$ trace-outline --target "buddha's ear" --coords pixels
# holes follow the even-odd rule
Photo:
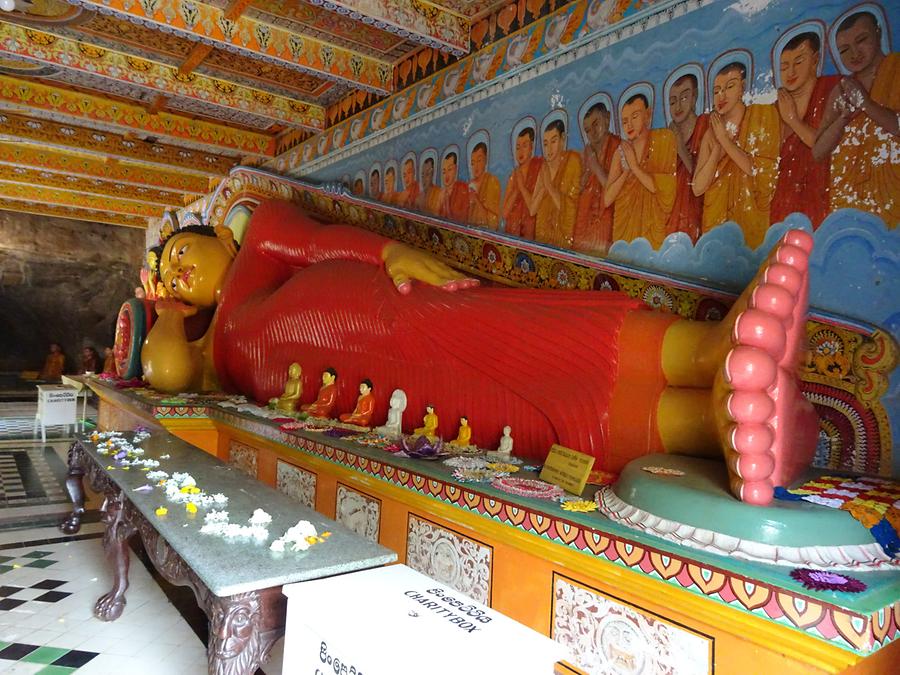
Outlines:
[[[234,234],[231,229],[222,225],[220,225],[215,227],[214,231],[218,240],[225,248],[232,259],[237,255],[237,245],[234,239]]]

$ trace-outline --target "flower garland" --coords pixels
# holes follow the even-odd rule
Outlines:
[[[800,582],[806,589],[821,591],[833,591],[853,593],[859,593],[866,590],[867,586],[863,581],[846,575],[825,571],[806,568],[797,568],[791,571],[790,575],[794,580]]]
[[[549,500],[553,500],[557,499],[565,494],[562,488],[544,481],[510,476],[498,476],[491,481],[491,485],[498,489],[518,496]]]

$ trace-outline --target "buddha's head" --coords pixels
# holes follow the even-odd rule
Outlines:
[[[299,379],[301,375],[302,371],[300,364],[295,362],[290,365],[288,373],[291,380],[295,380]]]
[[[212,307],[216,305],[227,272],[233,259],[231,254],[215,235],[214,231],[209,227],[192,226],[178,231],[167,240],[158,254],[158,266],[159,278],[167,293],[177,299],[197,307]]]
[[[334,384],[337,378],[337,371],[333,368],[327,368],[322,374],[321,378],[323,385],[329,385]]]

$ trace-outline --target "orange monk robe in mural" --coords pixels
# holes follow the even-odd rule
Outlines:
[[[415,178],[415,167],[412,159],[408,159],[403,163],[402,170],[402,174],[404,189],[398,194],[395,204],[403,208],[415,209],[419,195],[419,184]]]
[[[460,222],[466,222],[468,218],[470,203],[469,186],[465,183],[458,180],[458,162],[456,153],[449,153],[442,162],[442,171],[443,185],[440,208],[438,213],[441,217]]]
[[[577,152],[565,150],[565,128],[562,122],[557,120],[549,124],[544,134],[544,162],[539,174],[530,210],[535,216],[535,241],[565,248],[572,248],[582,170],[580,157]]]
[[[696,167],[702,139],[708,129],[709,117],[704,114],[697,117],[693,130],[690,135],[685,141],[683,151],[691,160],[691,167],[686,166],[682,153],[678,153],[675,178],[675,197],[672,210],[666,226],[665,235],[681,231],[689,235],[692,241],[696,242],[700,235],[703,209],[703,200],[693,193],[692,185],[694,168]]]
[[[832,209],[853,207],[876,213],[893,229],[900,221],[900,164],[897,160],[898,140],[896,136],[885,138],[887,134],[863,112],[857,112],[845,129],[843,138],[832,156],[830,202]],[[870,99],[900,115],[900,54],[894,53],[887,56],[882,63],[870,92]]]
[[[604,204],[604,181],[608,181],[610,169],[615,155],[620,143],[619,137],[608,132],[609,114],[590,113],[584,118],[589,141],[583,152],[583,165],[582,188],[578,203],[574,235],[574,250],[592,253],[604,253],[613,240],[612,230],[613,208]],[[602,128],[597,132],[598,142],[593,142],[592,133],[594,122]]]
[[[499,180],[492,174],[486,172],[487,160],[487,149],[485,143],[479,143],[472,152],[471,159],[472,180],[469,185],[470,189],[470,203],[468,217],[469,224],[496,230],[498,229],[500,216],[500,187]]]
[[[417,187],[418,193],[414,203],[414,208],[418,211],[433,215],[438,215],[440,208],[442,195],[442,191],[434,182],[434,176],[435,172],[434,161],[432,158],[426,158],[423,162],[422,167],[421,184]]]
[[[675,135],[668,129],[650,130],[651,112],[645,96],[638,94],[625,103],[622,109],[622,127],[625,137],[611,166],[604,202],[605,206],[614,206],[612,241],[631,241],[640,237],[646,238],[654,249],[660,248],[665,235],[665,227],[671,212],[675,196],[675,179],[677,152]]]
[[[710,116],[710,129],[704,134],[694,176],[693,188],[695,195],[703,195],[702,234],[727,221],[736,221],[743,231],[746,244],[752,248],[759,247],[770,224],[770,209],[775,187],[780,146],[780,126],[778,112],[770,105],[745,105],[742,100],[745,89],[745,67],[740,62],[725,66],[716,76],[714,86],[714,111]]]
[[[503,208],[506,233],[528,239],[534,239],[536,218],[529,209],[543,162],[542,158],[534,156],[534,129],[525,127],[518,135],[515,144],[515,156],[517,165],[507,183]]]

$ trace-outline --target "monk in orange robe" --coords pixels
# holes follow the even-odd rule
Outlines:
[[[396,172],[393,166],[389,166],[385,172],[384,189],[380,198],[383,203],[387,204],[396,205],[399,194],[396,190]]]
[[[499,180],[492,174],[486,171],[487,163],[487,145],[482,142],[476,145],[472,152],[471,159],[472,180],[469,185],[471,193],[468,220],[470,224],[494,230],[498,230],[500,211],[500,187]]]
[[[677,232],[685,232],[694,243],[699,239],[702,219],[703,200],[694,194],[691,186],[702,139],[708,128],[708,114],[696,115],[696,106],[699,89],[697,78],[691,74],[684,74],[672,84],[669,94],[669,107],[672,118],[669,128],[675,136],[677,154],[675,199],[670,217],[666,226],[666,235]]]
[[[598,102],[587,111],[583,121],[588,143],[583,152],[581,191],[578,203],[574,234],[574,250],[601,255],[607,251],[612,241],[612,227],[613,207],[604,205],[604,191],[607,187],[610,168],[620,141],[619,137],[609,132],[611,115],[604,104]]]
[[[419,196],[419,185],[415,178],[415,166],[412,158],[408,158],[403,164],[402,171],[404,190],[397,196],[396,205],[411,209],[416,208],[416,204]]]
[[[319,390],[316,400],[312,403],[302,405],[300,409],[312,417],[321,417],[325,418],[329,417],[337,399],[337,384],[336,386],[337,372],[332,368],[327,368],[322,374],[322,385]]]
[[[345,414],[341,414],[339,418],[341,422],[358,426],[369,427],[375,406],[375,397],[372,391],[373,386],[371,381],[367,379],[360,382],[359,389],[360,394],[353,412]]]
[[[50,352],[47,356],[43,367],[39,375],[39,379],[46,381],[59,381],[63,373],[65,365],[65,356],[62,351],[61,346],[57,343],[51,343],[49,347]]]
[[[675,197],[676,143],[674,134],[669,129],[650,129],[652,112],[645,94],[636,94],[627,100],[622,108],[622,126],[624,138],[620,146],[617,159],[612,164],[604,200],[606,206],[614,205],[613,222],[613,240],[631,241],[640,237],[646,238],[654,249],[660,248],[665,235],[665,227],[671,212]]]
[[[505,232],[509,234],[527,239],[534,239],[536,217],[530,212],[529,208],[543,162],[542,158],[534,156],[535,133],[533,128],[527,126],[518,133],[515,143],[515,157],[517,165],[507,183],[503,208],[503,215],[505,222]]]
[[[883,54],[881,47],[881,29],[871,12],[860,11],[847,17],[837,29],[835,40],[841,60],[852,76],[843,78],[831,91],[813,153],[818,158],[831,157],[829,200],[832,209],[853,207],[871,212],[883,218],[889,228],[895,228],[900,220],[900,163],[896,159],[900,151],[900,118],[900,53]]]
[[[433,159],[430,157],[424,160],[422,166],[422,181],[415,204],[415,208],[422,212],[433,215],[438,215],[440,208],[442,195],[442,191],[434,182],[435,164]]]
[[[781,119],[781,146],[778,177],[770,215],[772,223],[783,221],[790,213],[801,212],[806,214],[816,229],[829,212],[827,190],[829,183],[829,162],[815,160],[812,150],[825,112],[828,95],[839,80],[838,76],[817,77],[816,72],[821,46],[820,36],[814,32],[804,32],[793,37],[782,50],[778,65],[782,86],[778,89],[776,106]]]
[[[442,161],[442,174],[443,184],[439,216],[462,223],[467,222],[470,206],[470,199],[469,188],[467,184],[458,180],[458,159],[455,152],[451,152]]]
[[[382,194],[380,170],[374,169],[369,176],[369,192],[368,194],[369,198],[376,200],[380,200]]]
[[[540,171],[531,203],[530,212],[536,216],[535,225],[535,241],[565,248],[572,248],[582,170],[580,157],[577,152],[566,150],[566,136],[565,125],[562,120],[555,120],[549,123],[543,134],[544,161]]]
[[[704,134],[694,175],[693,194],[703,197],[702,233],[706,233],[726,221],[733,220],[741,227],[747,245],[753,249],[761,245],[770,224],[770,207],[775,188],[780,142],[780,125],[778,113],[771,105],[745,105],[742,99],[746,90],[746,66],[738,61],[724,66],[715,77],[713,90],[714,110],[710,115],[708,131]]]

